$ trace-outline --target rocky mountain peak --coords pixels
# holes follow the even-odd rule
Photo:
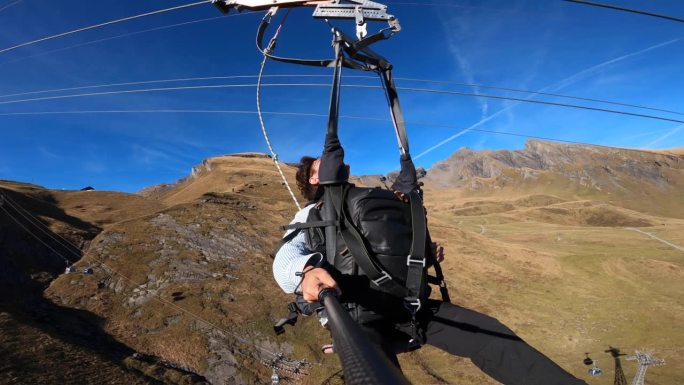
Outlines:
[[[522,150],[475,151],[465,148],[459,150],[447,159],[434,165],[429,171],[426,179],[438,187],[464,187],[471,178],[498,178],[505,174],[516,173],[520,175],[538,174],[542,172],[556,173],[571,179],[583,178],[585,183],[599,188],[619,184],[618,180],[626,178],[637,178],[642,182],[664,186],[667,182],[666,173],[670,171],[681,171],[684,167],[684,157],[675,154],[632,150],[627,149],[559,143],[536,140],[528,140]]]

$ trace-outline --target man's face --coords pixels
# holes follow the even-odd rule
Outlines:
[[[312,185],[318,185],[319,183],[319,170],[321,161],[320,158],[314,161],[311,166],[310,172],[309,183]]]

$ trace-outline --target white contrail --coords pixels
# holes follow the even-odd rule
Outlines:
[[[470,64],[460,47],[458,43],[451,32],[452,28],[450,21],[442,18],[442,25],[447,41],[447,47],[451,53],[453,58],[456,62],[467,83],[472,83],[472,88],[474,93],[481,93],[481,91],[477,84]],[[479,104],[481,112],[481,118],[486,118],[489,109],[489,105],[486,98],[477,98],[477,103]]]
[[[660,143],[664,140],[680,131],[683,127],[684,129],[684,124],[677,126],[667,132],[644,146],[646,148],[651,148],[656,145]]]
[[[551,85],[545,87],[530,95],[525,99],[530,99],[539,93],[554,90],[556,91],[575,83],[583,77],[587,76],[606,66],[622,61],[658,48],[673,44],[682,40],[681,38],[671,40],[657,44],[638,51],[615,58],[585,69],[574,74]],[[522,102],[516,102],[481,120],[469,127],[445,139],[436,145],[431,147],[414,157],[414,159],[418,159],[473,129],[507,111],[519,105]]]

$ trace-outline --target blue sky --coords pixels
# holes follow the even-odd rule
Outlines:
[[[253,41],[262,13],[223,17],[212,5],[206,5],[114,25],[0,53],[0,179],[30,182],[52,188],[76,189],[89,185],[101,190],[134,191],[154,184],[176,181],[207,157],[243,151],[268,152],[255,115],[198,111],[255,110],[255,87],[223,88],[101,95],[41,100],[25,100],[63,95],[167,87],[255,83],[253,78],[218,79],[118,86],[27,94],[35,91],[132,82],[186,78],[257,75],[261,59]],[[552,0],[410,1],[385,1],[404,29],[391,39],[374,46],[395,65],[395,77],[471,83],[593,98],[684,112],[684,24],[666,20]],[[470,127],[606,145],[645,148],[670,148],[684,145],[684,124],[588,111],[486,98],[400,91],[415,163],[427,168],[464,146],[475,149],[522,149],[525,138],[463,130]],[[125,0],[105,4],[74,0],[46,3],[33,0],[0,0],[0,49],[93,24],[186,3],[174,0]],[[344,88],[341,114],[368,117],[377,120],[341,119],[340,132],[354,174],[386,173],[397,167],[398,151],[390,122],[381,120],[389,117],[383,93],[376,89]],[[325,117],[266,115],[266,126],[281,160],[295,162],[301,155],[320,153],[326,122]],[[282,55],[321,58],[330,56],[330,32],[324,22],[311,18],[312,8],[294,10],[284,27],[276,52]],[[329,87],[267,87],[263,91],[263,110],[273,112],[327,113]],[[607,108],[684,120],[683,115],[476,87],[398,80],[399,86],[481,93]],[[616,0],[611,3],[684,18],[684,2],[677,0],[652,1]],[[265,70],[268,75],[329,75],[331,71],[270,62]],[[272,83],[329,83],[329,78],[286,77],[265,79]],[[345,84],[379,84],[376,79],[347,78]],[[353,33],[353,25],[338,21],[339,25]],[[370,75],[346,70],[343,75]],[[385,25],[369,25],[371,31]]]

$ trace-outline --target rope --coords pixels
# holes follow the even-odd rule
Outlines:
[[[264,53],[257,81],[256,92],[256,101],[257,113],[263,135],[272,157],[274,163],[288,191],[298,210],[302,209],[278,161],[278,156],[273,147],[268,135],[262,113],[261,106],[261,95],[262,79],[268,58],[268,53],[272,52],[275,47],[279,33],[287,18],[289,16],[290,10],[288,11],[278,27],[274,35],[270,41],[266,50]],[[271,16],[270,12],[264,17],[269,17]]]
[[[197,2],[183,5],[160,10],[149,12],[142,14],[127,17],[106,22],[62,33],[27,42],[0,50],[0,54],[14,50],[23,47],[58,38],[106,26],[136,19],[154,15],[173,11],[210,3],[213,1],[211,0],[205,0]]]

